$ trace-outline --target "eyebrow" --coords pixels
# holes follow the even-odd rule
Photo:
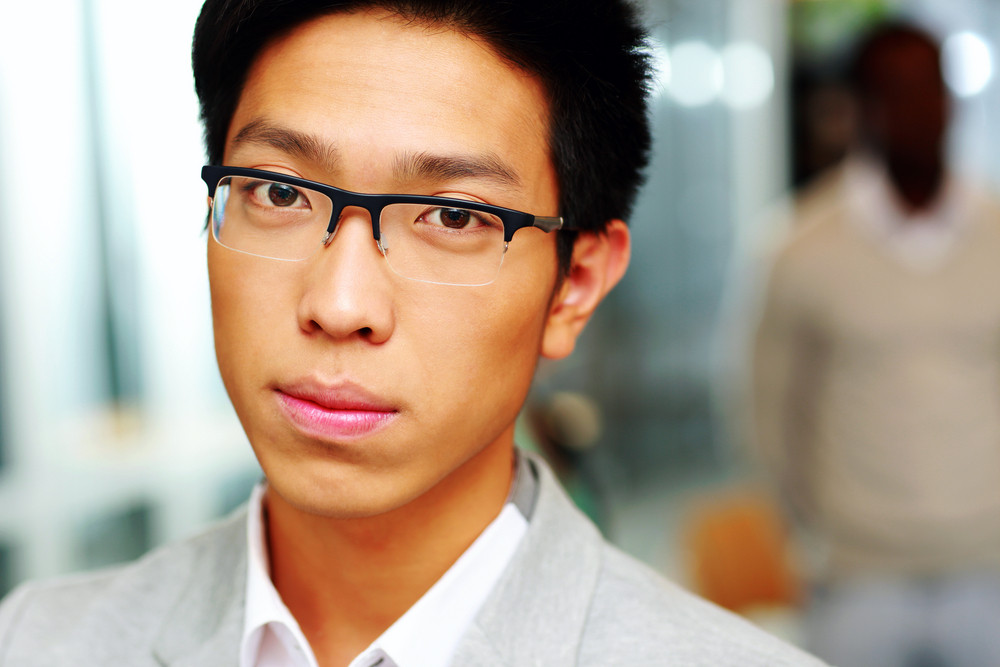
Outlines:
[[[425,152],[403,154],[396,158],[393,165],[394,176],[400,180],[425,179],[439,181],[450,181],[464,179],[488,180],[507,187],[522,187],[522,180],[500,157],[492,153],[474,156],[464,155],[437,155]],[[271,123],[264,118],[253,119],[234,136],[233,144],[262,144],[317,165],[328,172],[334,172],[342,160],[336,146],[315,136]]]
[[[523,184],[516,173],[494,154],[488,154],[481,156],[440,156],[423,152],[416,154],[408,154],[397,159],[394,168],[396,175],[406,178],[424,178],[432,180],[447,181],[470,178],[488,180],[510,187],[519,187]]]
[[[333,171],[340,160],[335,146],[320,140],[314,136],[291,129],[272,124],[264,119],[259,118],[253,120],[241,129],[234,138],[234,144],[262,144],[279,150],[287,154],[321,166],[328,171]]]

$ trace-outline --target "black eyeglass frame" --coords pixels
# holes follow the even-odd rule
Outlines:
[[[545,217],[474,201],[447,197],[401,194],[371,194],[348,191],[326,184],[266,170],[227,166],[205,165],[201,171],[201,178],[207,184],[209,197],[214,200],[216,188],[224,177],[244,177],[272,181],[292,186],[316,191],[327,196],[334,205],[323,245],[333,236],[344,208],[349,207],[361,207],[369,212],[374,240],[380,242],[380,220],[382,209],[391,204],[418,204],[472,210],[494,215],[504,223],[504,244],[510,243],[515,231],[532,226],[547,232],[569,229],[562,217]]]

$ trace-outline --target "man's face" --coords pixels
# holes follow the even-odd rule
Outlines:
[[[347,208],[334,241],[305,262],[283,262],[237,253],[210,240],[208,252],[217,356],[224,383],[274,492],[299,509],[330,516],[371,516],[403,506],[446,479],[457,484],[473,476],[476,459],[511,447],[514,421],[527,392],[545,337],[557,274],[554,236],[531,228],[516,233],[495,283],[474,288],[414,282],[394,274],[376,247],[367,211]],[[547,143],[548,113],[544,93],[536,79],[504,63],[486,45],[445,28],[407,24],[387,14],[336,14],[308,22],[264,49],[249,74],[227,136],[224,164],[286,173],[360,192],[459,196],[542,215],[557,215],[557,187]],[[475,168],[428,169],[431,163]]]

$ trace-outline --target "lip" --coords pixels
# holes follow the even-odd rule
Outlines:
[[[385,427],[399,416],[398,407],[357,385],[346,383],[330,386],[308,380],[275,387],[275,393],[278,404],[285,417],[305,435],[331,441],[342,441],[362,438],[371,435]]]

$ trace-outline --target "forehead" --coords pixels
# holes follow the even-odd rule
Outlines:
[[[282,125],[329,142],[335,150],[353,153],[354,165],[360,156],[370,166],[382,158],[403,153],[464,154],[492,155],[517,166],[520,177],[531,180],[551,171],[548,136],[549,114],[545,90],[537,78],[503,60],[487,43],[444,26],[408,21],[379,10],[329,15],[308,21],[266,46],[251,67],[227,137],[227,154],[233,150],[233,141],[241,129],[254,122]]]

